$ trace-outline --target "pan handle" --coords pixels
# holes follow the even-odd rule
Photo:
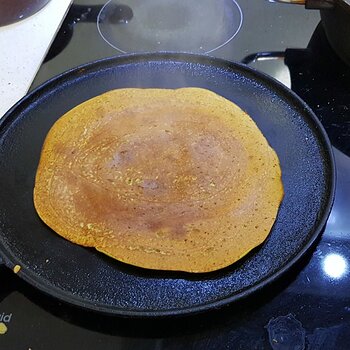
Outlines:
[[[272,51],[270,52],[259,52],[251,54],[245,57],[241,60],[242,63],[247,64],[248,64],[259,61],[265,61],[269,60],[284,59],[285,57],[285,52],[283,51]]]
[[[306,0],[267,0],[270,2],[275,2],[282,3],[293,4],[304,5],[306,4]]]
[[[335,4],[335,0],[267,0],[270,2],[276,3],[274,2],[280,3],[291,4],[304,5],[306,9],[330,9],[334,8]]]

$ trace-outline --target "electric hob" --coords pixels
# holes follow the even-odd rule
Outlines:
[[[336,195],[334,205],[325,229],[314,248],[297,264],[277,281],[245,300],[217,310],[186,317],[146,320],[105,316],[65,304],[36,290],[6,268],[0,268],[0,334],[0,350],[29,349],[126,349],[348,349],[350,342],[350,300],[348,291],[350,287],[350,218],[348,214],[350,205],[350,68],[339,59],[329,46],[317,11],[306,11],[302,7],[277,4],[257,0],[203,1],[149,1],[152,10],[147,9],[147,1],[127,0],[122,2],[83,0],[74,2],[32,86],[34,88],[55,75],[78,65],[101,58],[133,52],[156,51],[182,51],[199,53],[234,61],[241,61],[272,76],[294,90],[313,110],[324,126],[332,142],[337,171]],[[165,4],[173,9],[169,13]]]

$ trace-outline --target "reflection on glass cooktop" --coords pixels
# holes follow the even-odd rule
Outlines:
[[[71,307],[41,293],[21,280],[9,270],[0,267],[0,349],[75,349],[79,347],[86,349],[303,349],[347,349],[350,342],[350,305],[348,296],[350,285],[350,180],[350,68],[337,58],[327,43],[321,26],[317,26],[319,21],[318,12],[306,11],[302,7],[272,4],[266,1],[246,0],[237,0],[243,19],[241,28],[232,40],[209,54],[216,57],[240,61],[250,55],[257,57],[256,53],[274,53],[275,59],[259,59],[249,64],[287,84],[311,106],[325,127],[333,144],[337,170],[337,188],[334,206],[325,230],[316,247],[289,272],[277,282],[241,303],[208,313],[179,319],[149,320],[137,320],[106,317]],[[122,54],[100,36],[96,21],[106,1],[82,0],[76,1],[54,43],[46,61],[42,66],[33,84],[33,88],[51,77],[77,65],[101,58]],[[115,20],[132,22],[136,13],[123,13]],[[133,43],[124,39],[124,51],[134,50]]]
[[[318,11],[306,11],[298,6],[290,6],[271,4],[266,1],[246,0],[219,0],[226,6],[228,14],[215,12],[212,18],[224,17],[226,22],[216,26],[212,30],[220,33],[219,39],[211,38],[218,41],[209,47],[200,49],[194,39],[198,38],[198,32],[203,23],[196,20],[197,30],[193,36],[190,30],[186,39],[189,43],[189,47],[181,47],[182,51],[204,52],[223,44],[223,40],[229,40],[225,45],[211,52],[210,55],[230,60],[240,61],[249,54],[262,51],[281,51],[288,47],[305,48],[320,18]],[[109,23],[114,22],[125,31],[117,34],[125,41],[125,34],[137,20],[138,12],[134,13],[134,9],[130,5],[134,3],[139,4],[139,0],[128,0],[118,3],[119,7],[115,8],[110,1],[80,0],[74,2],[49,53],[47,62],[40,69],[32,87],[39,85],[50,77],[81,64],[98,59],[122,54],[122,51],[117,50],[105,41],[98,32],[97,17],[108,18],[108,14],[112,14],[112,19]],[[280,59],[273,62],[255,63],[254,66],[279,79],[288,81],[288,70]],[[153,50],[152,44],[158,46],[159,40],[153,40],[162,22],[162,15],[148,33],[152,39],[148,50]],[[175,26],[177,22],[173,19],[173,24],[166,34],[161,32],[162,37],[168,38],[176,34],[179,29]],[[140,38],[134,35],[132,44],[124,41],[125,45],[135,45]],[[228,22],[232,22],[234,27],[240,30],[237,32],[228,28]],[[161,42],[161,49],[171,49],[166,42]],[[174,43],[177,39],[179,46],[186,44],[181,39],[171,38]],[[207,30],[202,34],[206,37],[211,36],[211,31]],[[191,25],[182,19],[182,27]],[[132,13],[124,7],[120,5],[130,7]],[[112,45],[118,46],[112,37]],[[105,16],[108,8],[112,9]],[[205,22],[208,27],[213,24]],[[210,4],[213,0],[205,0]],[[137,25],[136,32],[141,27]],[[200,11],[207,14],[206,10]],[[143,10],[140,15],[145,15]],[[115,33],[110,33],[114,38]],[[141,49],[147,49],[147,45]]]
[[[243,13],[238,3],[234,0],[204,0],[200,1],[194,0],[124,0],[122,6],[118,0],[109,0],[101,10],[97,19],[97,28],[102,38],[110,45],[121,53],[134,52],[167,51],[201,53],[210,53],[226,45],[239,33],[243,23]]]

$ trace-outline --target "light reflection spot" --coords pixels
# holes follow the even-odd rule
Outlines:
[[[346,260],[342,255],[331,253],[333,254],[328,254],[325,258],[323,262],[323,269],[326,274],[330,277],[335,279],[339,279],[340,278],[346,273],[348,265]]]

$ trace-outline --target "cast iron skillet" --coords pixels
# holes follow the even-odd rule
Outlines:
[[[245,66],[205,56],[160,53],[124,56],[102,60],[79,67],[52,79],[21,100],[3,118],[0,125],[0,180],[1,188],[0,211],[0,253],[4,263],[11,269],[17,264],[21,266],[19,276],[39,289],[69,303],[100,312],[125,316],[153,317],[188,314],[219,307],[247,296],[273,281],[292,266],[308,249],[320,233],[326,222],[333,201],[335,185],[334,163],[330,144],[323,128],[310,109],[293,93],[276,81]],[[267,241],[240,262],[220,271],[206,274],[166,273],[137,268],[115,261],[96,251],[73,244],[60,237],[47,227],[38,217],[33,206],[32,195],[35,175],[44,138],[55,121],[74,106],[92,97],[112,89],[126,87],[148,87],[177,88],[187,86],[207,88],[233,101],[250,114],[278,154],[282,166],[285,195],[275,224]]]

